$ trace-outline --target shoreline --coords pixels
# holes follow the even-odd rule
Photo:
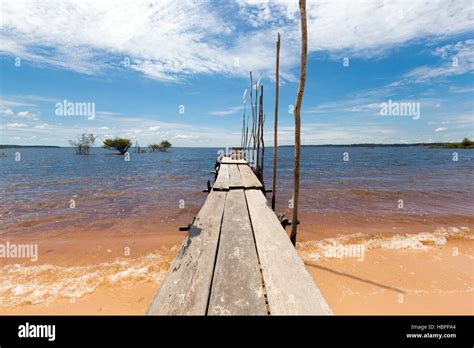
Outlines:
[[[474,245],[472,241],[472,228],[453,228],[457,232],[443,238],[431,224],[432,232],[419,232],[417,227],[412,233],[367,235],[352,233],[341,234],[315,224],[301,224],[297,249],[307,268],[335,314],[474,314],[474,279],[469,270],[474,267]],[[48,314],[139,315],[144,314],[186,235],[167,226],[163,230],[142,232],[127,230],[116,233],[76,233],[73,238],[70,232],[53,236],[38,235],[36,239],[14,236],[8,241],[19,243],[23,241],[37,243],[43,252],[39,262],[18,261],[13,259],[2,261],[4,269],[8,269],[12,282],[20,282],[5,292],[8,282],[4,282],[2,293],[23,298],[23,303],[1,303],[0,314],[8,315],[21,314],[43,315]],[[366,241],[372,246],[366,249],[363,262],[353,257],[333,258],[315,257],[315,250],[320,252],[336,241],[341,244],[351,245]],[[387,247],[387,239],[398,237],[395,245]],[[36,286],[31,279],[32,274],[38,279]],[[24,303],[29,298],[31,303],[36,298],[38,304]],[[458,251],[456,258],[451,255],[455,247]],[[130,248],[128,257],[124,253],[125,248]],[[463,233],[467,235],[461,238],[455,234]],[[55,293],[47,294],[50,289],[55,289]],[[399,295],[403,296],[401,304]]]

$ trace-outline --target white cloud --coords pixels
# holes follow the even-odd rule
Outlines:
[[[376,111],[378,113],[379,113],[381,108],[381,104],[379,103],[371,103],[369,104],[361,105],[357,105],[344,110],[346,110],[347,111],[361,113],[359,112],[368,112],[372,113]]]
[[[474,39],[462,41],[455,44],[447,45],[435,49],[434,53],[442,58],[445,62],[438,66],[433,67],[427,66],[423,66],[415,69],[405,74],[404,73],[404,78],[418,82],[427,82],[433,79],[446,77],[456,75],[461,75],[466,73],[470,73],[474,71]]]
[[[454,93],[474,93],[474,87],[458,87],[452,86],[449,88],[449,92]]]
[[[50,126],[48,124],[44,123],[45,124],[37,125],[33,128],[40,129],[48,129]]]
[[[233,107],[230,107],[225,110],[216,111],[212,111],[208,113],[209,115],[218,116],[226,116],[235,114],[238,112],[244,111],[243,110],[243,106],[237,106]]]
[[[183,134],[180,134],[173,136],[172,140],[173,139],[195,139],[199,137],[195,135]]]
[[[33,106],[35,105],[27,102],[21,101],[14,99],[7,99],[3,98],[1,99],[0,100],[0,106],[3,107],[7,108],[23,106]],[[0,54],[1,52],[1,43],[0,45]]]
[[[10,128],[26,128],[27,126],[26,124],[18,123],[11,123],[7,124],[7,127]]]
[[[159,126],[150,126],[148,129],[149,131],[156,132],[156,131],[160,130],[161,127]]]
[[[22,112],[18,112],[17,115],[20,118],[24,118],[24,119],[37,121],[39,119],[37,115],[28,111],[20,111]]]
[[[433,131],[438,132],[442,132],[448,130],[448,128],[446,127],[441,127],[437,128]]]
[[[0,110],[0,114],[4,116],[9,117],[14,115],[14,112],[10,109],[2,109],[4,110]]]
[[[299,61],[299,23],[297,1],[278,1],[262,0],[219,3],[219,7],[208,1],[175,1],[169,0],[143,1],[80,0],[66,2],[57,0],[39,1],[16,0],[1,2],[3,19],[0,31],[0,53],[22,57],[41,64],[47,64],[88,74],[98,73],[110,67],[123,69],[123,58],[130,59],[130,68],[152,78],[164,81],[179,81],[192,74],[217,74],[247,76],[249,70],[259,71],[269,76],[273,75],[276,32],[282,32],[282,78],[294,79],[291,70]],[[445,37],[472,30],[473,7],[469,0],[453,1],[403,0],[381,1],[372,0],[350,1],[308,1],[309,51],[326,50],[332,54],[369,57],[383,54],[389,49],[423,38]]]
[[[416,0],[412,1],[402,0],[383,1],[373,0],[345,1],[322,0],[314,1],[308,0],[307,5],[308,28],[310,45],[310,50],[322,49],[351,50],[358,51],[384,47],[401,44],[423,36],[446,36],[472,29],[472,19],[473,9],[470,1],[459,1],[451,0],[434,2],[427,0]],[[243,0],[239,2],[243,10],[240,15],[248,20],[253,26],[264,27],[269,23],[279,26],[293,24],[299,21],[298,5],[297,1],[279,0]]]
[[[23,100],[33,101],[37,102],[50,103],[55,103],[58,101],[57,98],[51,98],[46,96],[32,95],[16,95],[12,98]]]

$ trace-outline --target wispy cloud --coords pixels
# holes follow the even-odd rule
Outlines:
[[[208,113],[209,115],[218,116],[226,116],[233,115],[239,112],[243,111],[243,106],[233,106],[235,107],[230,107],[225,110],[216,111],[212,111]]]
[[[4,109],[0,110],[0,115],[7,117],[10,117],[14,115],[14,112],[10,109]]]
[[[460,87],[450,86],[449,91],[449,92],[454,93],[474,93],[474,87]]]
[[[20,123],[8,123],[7,126],[9,128],[26,128],[27,126],[26,124]]]
[[[455,44],[447,45],[438,48],[433,52],[444,60],[444,61],[441,65],[432,67],[433,66],[423,66],[410,71],[404,75],[404,78],[420,83],[429,82],[430,80],[474,72],[474,39],[472,40],[461,41]]]
[[[21,111],[17,113],[18,118],[24,118],[22,119],[32,120],[36,121],[39,120],[38,116],[34,113],[29,111]]]
[[[44,123],[45,124],[36,125],[35,128],[38,129],[48,129],[50,126],[48,124]]]
[[[249,70],[259,71],[268,76],[273,76],[274,43],[277,30],[282,33],[281,73],[283,78],[294,80],[292,69],[298,64],[299,28],[297,1],[273,1],[263,0],[231,1],[214,6],[213,2],[159,0],[151,1],[109,0],[35,1],[1,1],[3,19],[0,30],[0,53],[87,74],[96,74],[108,69],[131,69],[142,73],[147,77],[169,82],[180,81],[193,74],[220,74],[246,77]],[[345,55],[365,57],[373,57],[413,40],[443,37],[472,30],[473,7],[470,1],[406,1],[402,0],[384,1],[308,1],[309,52],[324,50],[336,56]],[[431,73],[437,75],[445,73],[440,70]]]

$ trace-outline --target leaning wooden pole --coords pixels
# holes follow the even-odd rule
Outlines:
[[[293,202],[292,227],[290,237],[291,242],[296,245],[298,214],[299,184],[299,168],[301,147],[300,130],[300,115],[302,99],[304,92],[306,76],[307,46],[307,31],[306,8],[306,0],[299,0],[299,3],[301,26],[302,44],[301,53],[300,77],[296,102],[294,110],[295,126],[295,139],[294,170],[294,183]]]
[[[278,109],[279,87],[279,65],[280,43],[280,33],[278,33],[276,47],[276,67],[275,102],[274,127],[274,140],[273,163],[273,167],[272,190],[272,200],[271,202],[272,208],[275,212],[276,196],[276,186],[277,164],[277,140],[278,118]]]

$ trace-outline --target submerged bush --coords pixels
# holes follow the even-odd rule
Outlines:
[[[122,138],[116,138],[114,139],[106,139],[103,143],[103,147],[107,149],[113,149],[119,151],[121,155],[125,154],[132,145],[132,143],[130,139]]]

